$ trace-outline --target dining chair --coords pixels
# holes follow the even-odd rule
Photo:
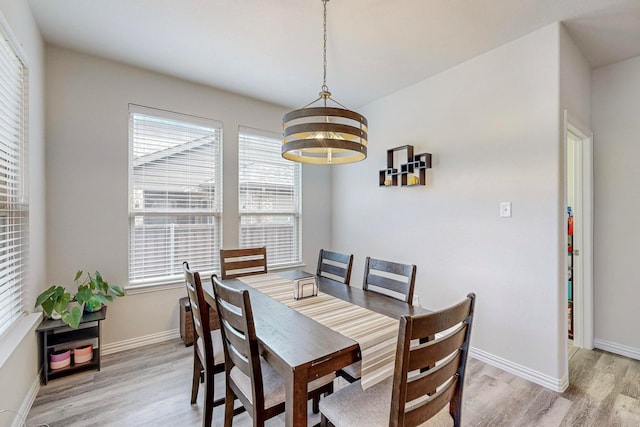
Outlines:
[[[223,280],[244,276],[267,273],[267,260],[266,247],[257,247],[255,248],[231,249],[220,249],[221,275]]]
[[[375,292],[385,296],[395,298],[408,303],[412,303],[415,283],[416,266],[381,260],[367,257],[365,261],[365,267],[363,281],[363,289],[367,291]],[[356,381],[360,378],[361,372],[361,362],[359,361],[340,369],[337,374],[351,383]]]
[[[443,310],[421,315],[401,316],[393,377],[363,390],[359,381],[346,386],[319,402],[322,415],[321,426],[326,427],[329,423],[335,427],[360,425],[370,427],[408,427],[419,426],[424,427],[461,426],[463,388],[476,296],[471,292],[462,302]]]
[[[224,425],[228,427],[232,426],[234,398],[237,398],[252,417],[254,426],[263,426],[265,421],[285,411],[285,386],[283,378],[273,367],[260,356],[249,293],[247,290],[239,290],[224,285],[214,274],[212,280],[217,309],[221,327],[225,361],[226,398]],[[314,380],[308,384],[309,397],[333,393],[333,373]]]
[[[416,269],[416,265],[404,264],[366,257],[363,281],[363,289],[369,291],[375,292],[390,296],[408,303],[412,304],[415,283]]]
[[[191,404],[196,403],[202,371],[204,371],[205,392],[204,403],[203,426],[209,427],[212,422],[213,408],[224,403],[224,397],[214,401],[214,375],[224,372],[224,352],[220,329],[211,330],[209,317],[211,313],[205,300],[199,273],[191,271],[187,262],[183,262],[183,267],[187,292],[189,299],[195,332],[194,346],[194,359],[192,381]]]
[[[353,254],[348,255],[321,249],[320,248],[316,275],[325,277],[334,280],[339,281],[349,286],[353,261]]]

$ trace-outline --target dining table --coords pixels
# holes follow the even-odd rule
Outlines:
[[[262,357],[283,377],[285,386],[285,424],[289,427],[307,426],[307,384],[315,379],[334,372],[361,359],[360,346],[357,342],[317,322],[243,282],[241,278],[221,280],[226,286],[249,291],[256,332],[260,345]],[[322,276],[316,276],[320,293],[327,294],[352,304],[397,320],[403,315],[425,314],[429,311],[391,297],[344,284]],[[283,279],[294,280],[315,275],[299,270],[277,271]],[[203,281],[204,296],[209,305],[215,307],[215,298],[211,281]]]

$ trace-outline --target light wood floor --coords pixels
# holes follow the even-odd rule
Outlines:
[[[192,347],[186,348],[179,339],[170,342],[115,354],[103,357],[102,370],[81,373],[65,378],[54,380],[42,387],[28,417],[27,425],[32,427],[45,423],[52,427],[111,426],[201,426],[202,390],[196,405],[189,405],[192,361]],[[465,426],[550,426],[619,426],[640,427],[640,362],[605,352],[577,349],[570,362],[571,385],[565,393],[556,393],[474,359],[469,359],[464,396],[463,422]],[[234,418],[234,426],[251,426],[251,418],[245,413]],[[222,426],[223,407],[214,409],[214,425]],[[268,421],[267,426],[283,426],[283,417]],[[319,422],[319,415],[310,415],[309,425]],[[216,393],[223,392],[223,384],[216,384]]]

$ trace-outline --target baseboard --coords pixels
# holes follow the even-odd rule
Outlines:
[[[40,371],[35,378],[24,399],[18,410],[18,415],[10,409],[6,411],[14,415],[13,421],[9,427],[22,427],[26,426],[26,419],[35,400],[39,391],[40,387]]]
[[[537,384],[554,391],[559,392],[564,392],[569,384],[568,377],[566,374],[561,378],[556,378],[536,371],[508,360],[499,357],[479,349],[471,347],[469,355],[483,362],[513,374]]]
[[[613,353],[628,357],[636,360],[640,360],[640,349],[639,349],[624,345],[596,338],[593,343],[594,343],[594,347],[603,350]]]
[[[179,329],[175,329],[157,333],[121,341],[102,345],[101,355],[106,355],[137,348],[148,345],[167,341],[180,337]]]

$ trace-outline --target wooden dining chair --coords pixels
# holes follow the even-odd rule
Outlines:
[[[221,275],[223,279],[229,279],[244,276],[267,273],[267,260],[266,247],[259,247],[255,248],[231,249],[220,249]]]
[[[365,265],[363,281],[363,289],[379,293],[399,299],[410,304],[412,303],[415,283],[416,270],[416,266],[381,260],[367,257],[365,261]]]
[[[234,398],[237,398],[252,416],[254,426],[263,426],[266,420],[285,411],[285,383],[279,373],[260,356],[249,294],[248,290],[239,290],[225,286],[214,274],[212,280],[216,303],[222,331],[223,345],[226,361],[225,367],[226,391],[225,396],[226,400],[224,426],[228,427],[232,426]],[[332,393],[335,374],[330,374],[308,383],[309,397]]]
[[[359,381],[349,385],[320,401],[321,425],[326,427],[329,423],[335,427],[360,425],[364,426],[421,427],[461,426],[462,399],[466,364],[468,355],[475,301],[475,294],[470,293],[463,301],[449,308],[429,314],[401,317],[393,377],[363,390]]]
[[[214,407],[224,403],[224,397],[214,401],[214,375],[224,372],[224,351],[220,329],[210,330],[210,311],[205,300],[199,273],[191,271],[187,262],[183,262],[183,267],[187,292],[189,299],[195,332],[194,343],[194,359],[192,381],[191,404],[196,403],[202,371],[204,374],[205,390],[204,403],[203,426],[207,427],[211,426]]]
[[[321,249],[320,248],[316,275],[325,277],[349,285],[351,275],[353,260],[353,254],[348,255]]]
[[[416,266],[381,260],[367,257],[365,261],[365,268],[363,282],[363,289],[369,291],[379,293],[385,296],[395,298],[408,303],[412,303],[415,283]],[[360,378],[361,372],[361,362],[359,361],[340,369],[337,374],[351,383],[356,381]]]

